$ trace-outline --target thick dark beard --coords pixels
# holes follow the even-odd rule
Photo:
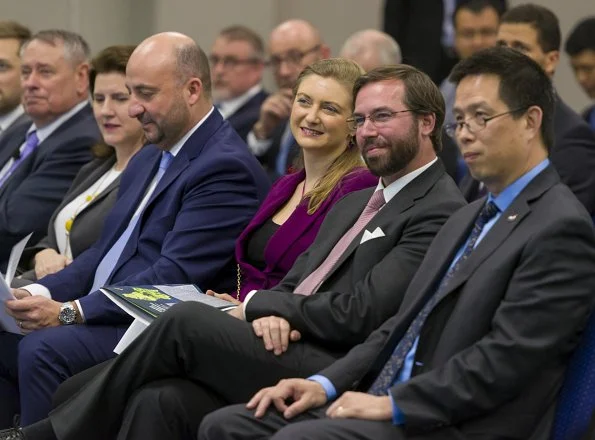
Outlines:
[[[379,177],[386,177],[397,174],[402,170],[417,156],[420,147],[417,136],[418,130],[418,123],[416,120],[412,125],[410,130],[405,138],[392,140],[390,144],[390,154],[388,158],[378,157],[368,158],[364,153],[363,158],[371,173]],[[364,144],[364,152],[367,148],[368,144],[372,144],[376,141],[371,139]],[[375,143],[380,146],[385,147],[388,145]]]

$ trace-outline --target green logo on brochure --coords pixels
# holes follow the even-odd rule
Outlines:
[[[150,289],[137,287],[132,287],[133,293],[123,294],[123,296],[132,299],[148,301],[155,301],[163,299],[165,300],[172,298],[158,290],[154,289]]]

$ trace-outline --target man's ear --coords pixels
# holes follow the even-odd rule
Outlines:
[[[554,74],[558,65],[560,56],[560,52],[556,50],[545,53],[546,60],[545,58],[545,64],[544,69],[549,77],[553,77]]]
[[[80,64],[76,67],[75,72],[76,90],[79,95],[84,95],[88,93],[89,89],[89,75],[90,67],[89,63],[85,63]]]
[[[187,96],[188,104],[192,105],[196,104],[204,93],[202,82],[199,78],[195,77],[189,79],[184,89]]]
[[[542,122],[543,116],[543,112],[541,108],[537,106],[531,106],[526,113],[526,126],[528,138],[531,139],[536,137],[540,135],[541,131]]]
[[[431,113],[426,113],[419,115],[421,133],[428,136],[434,131],[436,120],[435,114]]]

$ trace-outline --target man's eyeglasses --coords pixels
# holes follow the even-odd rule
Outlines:
[[[256,64],[261,62],[260,60],[253,58],[245,59],[241,59],[234,57],[230,56],[222,57],[215,55],[209,56],[209,61],[212,69],[218,64],[222,63],[225,68],[234,68],[240,65],[251,64]]]
[[[489,121],[506,115],[515,113],[526,110],[529,107],[521,107],[489,117],[487,117],[481,113],[477,113],[469,118],[452,123],[446,124],[444,127],[446,132],[450,137],[454,138],[457,132],[459,132],[463,129],[464,125],[470,133],[475,134],[484,129]]]
[[[317,43],[317,45],[306,51],[292,50],[288,51],[284,56],[273,55],[270,59],[268,64],[274,69],[279,69],[282,63],[284,62],[291,66],[295,67],[301,65],[303,58],[307,55],[320,49],[321,45]]]
[[[395,117],[398,113],[414,112],[414,110],[408,109],[407,110],[395,111],[384,110],[375,112],[367,116],[361,115],[355,115],[347,119],[347,122],[350,130],[355,130],[362,127],[367,119],[376,127],[381,127],[386,124]]]

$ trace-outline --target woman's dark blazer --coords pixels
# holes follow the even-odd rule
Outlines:
[[[44,249],[51,248],[58,252],[58,248],[54,225],[58,213],[69,203],[87,189],[113,167],[117,158],[113,155],[107,158],[97,158],[83,166],[75,178],[69,190],[59,206],[53,213],[49,223],[47,236],[34,246],[26,248],[21,258],[20,268],[24,273],[20,277],[32,281],[36,281],[34,270],[34,257],[36,253]],[[110,211],[115,202],[120,182],[120,175],[91,202],[83,211],[78,214],[73,222],[70,233],[70,243],[73,259],[88,248],[100,237],[105,217]]]

